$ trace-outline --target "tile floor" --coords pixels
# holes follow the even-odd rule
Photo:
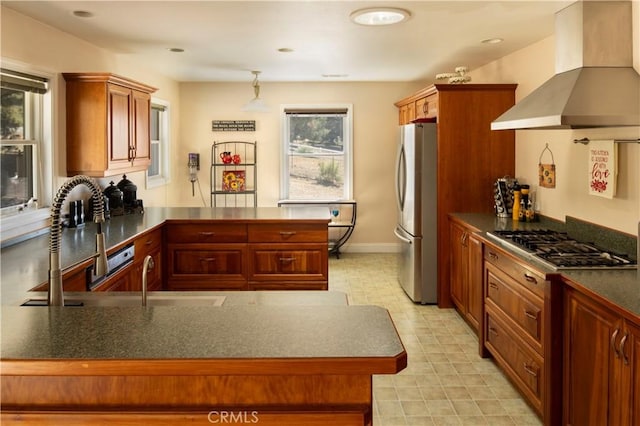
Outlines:
[[[453,309],[440,309],[434,306],[414,304],[406,295],[396,281],[396,256],[392,254],[368,254],[342,253],[340,260],[331,255],[329,266],[329,289],[347,293],[350,304],[368,304],[382,306],[389,310],[408,354],[408,367],[397,375],[374,375],[374,426],[405,425],[541,425],[540,420],[490,359],[479,358],[477,337],[470,328]]]

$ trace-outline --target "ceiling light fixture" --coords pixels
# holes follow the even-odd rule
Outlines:
[[[245,105],[242,109],[243,111],[252,112],[268,112],[269,109],[262,99],[259,98],[260,92],[260,85],[258,79],[258,75],[262,72],[258,71],[250,71],[254,75],[254,79],[252,85],[254,89],[254,93],[255,97]]]
[[[365,8],[354,11],[350,16],[351,20],[360,25],[375,26],[391,25],[402,22],[410,18],[411,15],[409,11],[399,8],[381,7],[379,8]]]
[[[72,12],[74,16],[82,18],[90,18],[94,16],[95,15],[91,12],[82,10],[76,10]]]
[[[486,44],[496,44],[500,43],[504,41],[502,38],[489,38],[491,39],[486,39],[481,41],[481,43]]]

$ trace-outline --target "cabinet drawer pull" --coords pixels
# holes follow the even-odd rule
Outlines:
[[[533,276],[526,272],[525,271],[524,276],[525,280],[532,283],[537,284],[537,279]]]
[[[525,310],[524,312],[525,316],[533,320],[536,320],[537,322],[537,315],[531,311]]]
[[[620,330],[617,327],[616,329],[613,333],[610,340],[610,346],[612,350],[615,354],[616,358],[619,358],[620,356],[620,352],[619,354],[618,350],[615,345],[615,341],[618,334]]]
[[[629,360],[624,350],[624,348],[626,341],[628,337],[628,333],[625,333],[620,342],[619,349],[619,351],[623,359],[625,365],[629,365]]]
[[[205,237],[209,237],[215,235],[215,233],[210,231],[206,232],[207,231],[203,231],[198,233],[199,235]]]
[[[210,257],[208,258],[200,258],[200,261],[203,262],[215,262],[216,258],[214,257]]]
[[[489,282],[489,287],[493,288],[491,289],[499,290],[499,286],[495,283],[493,282]]]
[[[286,237],[291,236],[296,234],[296,232],[294,231],[281,231],[279,232],[281,236]]]
[[[489,333],[493,334],[493,335],[497,336],[499,335],[498,331],[494,328],[493,327],[489,327]]]
[[[284,263],[285,262],[289,263],[290,262],[294,262],[296,259],[292,257],[287,258],[281,257],[283,258],[279,258],[279,261]]]
[[[490,251],[489,253],[489,257],[494,260],[498,260],[499,256],[494,252]]]
[[[537,379],[537,373],[535,370],[525,363],[523,365],[525,372],[526,372]]]
[[[152,244],[153,242],[153,240],[147,240],[145,243],[146,246],[148,246]]]
[[[466,244],[468,236],[467,232],[463,232],[463,233],[461,237],[461,244],[464,246],[466,246]]]

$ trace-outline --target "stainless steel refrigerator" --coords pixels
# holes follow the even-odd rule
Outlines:
[[[398,260],[398,282],[413,302],[425,304],[437,304],[437,144],[435,123],[418,123],[401,126],[396,162],[396,196],[398,215],[398,222],[394,231],[401,244]]]

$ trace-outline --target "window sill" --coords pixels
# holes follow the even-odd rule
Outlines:
[[[0,246],[5,247],[23,241],[37,235],[43,234],[50,225],[50,208],[41,208],[33,211],[24,212],[13,215],[0,218]]]

